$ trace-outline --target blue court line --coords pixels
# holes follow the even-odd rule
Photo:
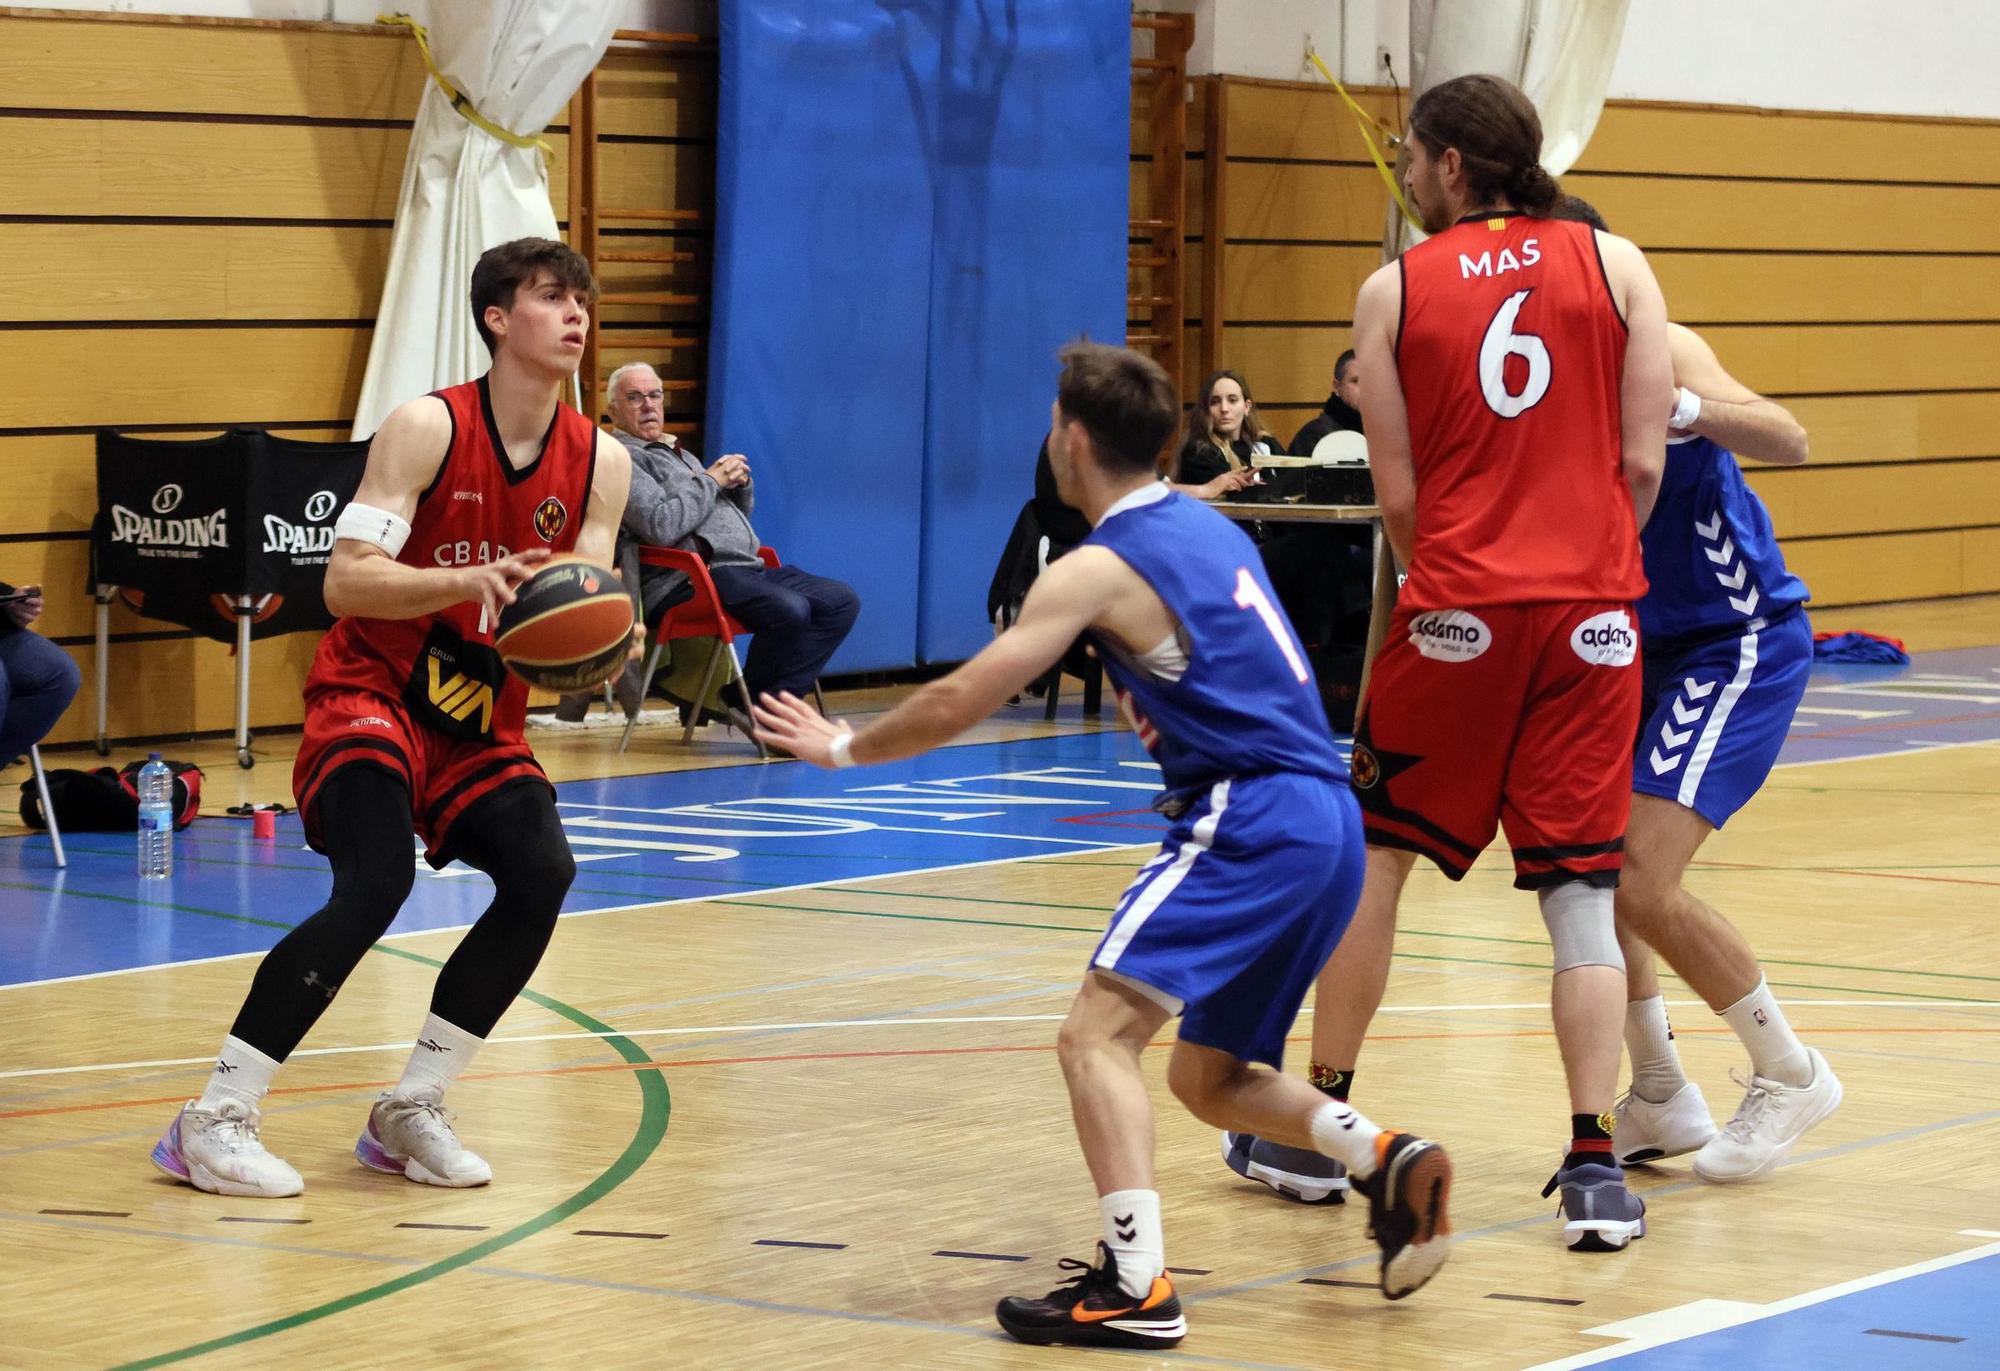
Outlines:
[[[1611,1365],[1636,1371],[1711,1371],[1715,1367],[1800,1366],[1820,1371],[1880,1371],[1880,1367],[1990,1367],[2000,1360],[2000,1304],[1992,1296],[2000,1284],[2000,1255],[1991,1244],[1944,1258],[1933,1269],[1913,1272],[1838,1293],[1809,1292],[1792,1300],[1778,1301],[1773,1311],[1731,1326],[1626,1350],[1615,1346],[1542,1365],[1539,1371]]]

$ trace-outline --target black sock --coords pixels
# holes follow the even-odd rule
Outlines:
[[[1332,1068],[1314,1060],[1309,1066],[1309,1079],[1311,1084],[1329,1098],[1344,1103],[1348,1101],[1355,1073],[1354,1068]]]
[[[1613,1115],[1607,1114],[1572,1114],[1572,1143],[1564,1162],[1565,1169],[1586,1163],[1610,1166],[1617,1165],[1612,1144]]]

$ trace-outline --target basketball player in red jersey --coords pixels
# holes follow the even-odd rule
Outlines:
[[[310,843],[330,859],[334,886],[327,904],[281,939],[260,965],[202,1096],[184,1107],[151,1155],[159,1169],[214,1194],[292,1196],[304,1189],[299,1173],[261,1144],[259,1104],[277,1070],[325,1009],[369,946],[385,932],[413,886],[412,831],[435,867],[457,858],[493,877],[496,897],[443,967],[411,1058],[398,1084],[377,1099],[355,1149],[364,1165],[418,1182],[462,1188],[491,1180],[488,1163],[458,1143],[440,1100],[537,966],[575,870],[547,779],[523,739],[527,687],[506,674],[492,644],[499,613],[542,560],[569,551],[609,566],[631,476],[627,451],[563,400],[580,360],[597,290],[586,262],[560,242],[525,238],[486,251],[471,274],[471,312],[494,361],[485,377],[402,404],[374,436],[360,490],[339,517],[323,594],[339,620],[321,643],[305,686],[306,721],[293,784]]]
[[[1351,771],[1368,842],[1365,888],[1354,920],[1319,981],[1314,1022],[1313,1082],[1345,1100],[1360,1044],[1386,984],[1399,894],[1418,855],[1457,881],[1504,826],[1521,888],[1536,892],[1554,949],[1553,1015],[1570,1095],[1572,1145],[1557,1176],[1571,1248],[1616,1251],[1644,1232],[1643,1203],[1626,1189],[1609,1138],[1621,1051],[1624,969],[1612,915],[1631,789],[1631,750],[1642,684],[1633,604],[1646,590],[1637,535],[1660,484],[1671,376],[1664,302],[1643,255],[1628,241],[1547,217],[1560,190],[1539,164],[1541,129],[1534,107],[1517,88],[1490,76],[1468,76],[1431,88],[1411,108],[1407,188],[1431,238],[1371,276],[1356,299],[1355,337],[1370,458],[1388,537],[1408,576],[1358,724]],[[1265,1141],[1229,1138],[1231,1168],[1309,1201],[1336,1198],[1345,1178],[1293,1166]]]

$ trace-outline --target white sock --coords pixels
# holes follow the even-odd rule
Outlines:
[[[433,1013],[428,1015],[401,1078],[391,1093],[399,1099],[410,1099],[416,1091],[429,1090],[441,1096],[460,1075],[484,1041],[460,1029]]]
[[[1754,1075],[1788,1086],[1799,1087],[1811,1083],[1813,1068],[1805,1049],[1794,1034],[1764,979],[1760,978],[1757,988],[1720,1013],[1749,1051]]]
[[[1148,1189],[1115,1191],[1100,1198],[1100,1210],[1105,1243],[1116,1259],[1119,1283],[1126,1293],[1143,1300],[1150,1291],[1155,1278],[1164,1273],[1164,1243],[1158,1191]]]
[[[235,1100],[254,1112],[270,1088],[280,1063],[233,1036],[227,1036],[218,1054],[216,1065],[197,1103],[199,1109],[211,1112],[226,1100]]]
[[[1344,1102],[1328,1100],[1317,1108],[1311,1117],[1309,1127],[1315,1148],[1323,1154],[1342,1163],[1355,1178],[1366,1178],[1377,1170],[1376,1142],[1383,1130]]]
[[[1640,1099],[1656,1104],[1665,1103],[1688,1082],[1676,1049],[1662,994],[1647,999],[1627,1002],[1624,1038],[1631,1060],[1633,1073],[1632,1090]]]

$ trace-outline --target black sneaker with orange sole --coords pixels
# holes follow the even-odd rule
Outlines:
[[[1386,1299],[1401,1299],[1425,1285],[1448,1258],[1450,1225],[1447,1210],[1453,1165],[1441,1146],[1407,1133],[1384,1131],[1377,1140],[1378,1169],[1368,1178],[1354,1180],[1354,1187],[1369,1198],[1371,1235],[1381,1249],[1380,1286]]]
[[[1061,1259],[1059,1267],[1079,1273],[1042,1298],[1011,1296],[1001,1300],[996,1307],[996,1319],[1007,1333],[1023,1343],[1162,1349],[1174,1347],[1186,1336],[1187,1324],[1169,1276],[1157,1276],[1144,1300],[1131,1295],[1119,1284],[1115,1255],[1101,1241],[1098,1246],[1099,1262],[1095,1267],[1074,1259]]]

